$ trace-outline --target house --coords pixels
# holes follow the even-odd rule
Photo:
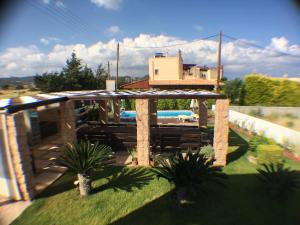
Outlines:
[[[218,74],[217,68],[212,68],[205,66],[198,66],[195,64],[184,64],[182,56],[180,50],[176,56],[166,56],[162,53],[156,53],[154,57],[149,58],[149,87],[152,88],[168,89],[189,88],[197,88],[208,89],[212,90],[217,84]],[[145,86],[145,80],[142,80],[140,86],[138,81],[133,84],[129,83],[122,86],[125,89],[134,89],[138,88],[143,89]],[[223,77],[223,69],[221,66],[220,73],[220,81]]]

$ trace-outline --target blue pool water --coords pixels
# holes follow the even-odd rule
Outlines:
[[[157,111],[159,119],[160,118],[176,118],[180,115],[192,116],[193,112],[189,110],[164,110],[162,111]],[[129,119],[137,117],[136,116],[136,112],[134,111],[122,111],[120,114],[121,118],[129,118]]]

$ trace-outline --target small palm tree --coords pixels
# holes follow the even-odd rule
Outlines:
[[[270,197],[278,198],[283,197],[288,193],[300,187],[300,183],[299,176],[296,171],[294,171],[289,168],[284,168],[284,164],[282,163],[270,163],[268,164],[264,164],[263,163],[262,168],[256,169],[259,173],[258,179],[261,181],[264,186],[266,192],[272,196]]]
[[[91,184],[91,180],[90,176],[92,171],[94,171],[102,169],[106,166],[112,163],[112,152],[110,147],[104,145],[100,145],[97,143],[93,144],[88,141],[80,141],[82,142],[77,142],[73,144],[68,144],[64,149],[62,154],[59,158],[55,160],[55,164],[57,165],[66,167],[77,174],[78,178],[80,195],[85,196],[90,193],[92,188]]]
[[[161,177],[167,179],[169,182],[174,184],[178,200],[183,201],[187,200],[191,197],[195,196],[202,186],[207,183],[212,182],[223,185],[223,180],[226,176],[219,167],[214,167],[204,154],[201,154],[199,150],[195,153],[189,151],[185,156],[179,151],[166,158],[159,156],[155,158],[155,160],[157,167],[153,169],[159,179]]]

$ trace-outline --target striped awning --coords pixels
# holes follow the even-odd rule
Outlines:
[[[12,99],[4,99],[0,100],[0,109],[10,113],[16,112],[22,110],[55,103],[69,100],[90,100],[117,99],[223,99],[227,97],[225,95],[207,91],[201,90],[145,90],[141,91],[135,90],[136,91],[127,90],[117,91],[95,90],[90,90],[88,91],[71,91],[50,93],[44,94],[40,94],[33,96],[22,96],[18,98]]]

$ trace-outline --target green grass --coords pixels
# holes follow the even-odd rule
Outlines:
[[[254,165],[249,163],[247,159],[247,142],[235,133],[230,132],[230,145],[228,157],[229,164],[223,169],[228,176],[227,188],[211,186],[207,193],[201,194],[195,203],[184,206],[180,206],[175,202],[172,188],[166,180],[155,178],[149,169],[116,167],[112,167],[97,175],[96,181],[94,183],[95,193],[86,198],[80,198],[77,191],[73,186],[74,176],[68,173],[40,195],[26,211],[13,223],[22,225],[47,224],[65,225],[72,224],[127,224],[131,225],[138,224],[173,224],[228,225],[242,224],[247,225],[271,224],[290,225],[300,224],[299,209],[300,190],[291,194],[289,198],[280,202],[268,198],[262,191],[256,177],[257,173]],[[290,160],[285,160],[288,166],[300,171],[300,164]]]

